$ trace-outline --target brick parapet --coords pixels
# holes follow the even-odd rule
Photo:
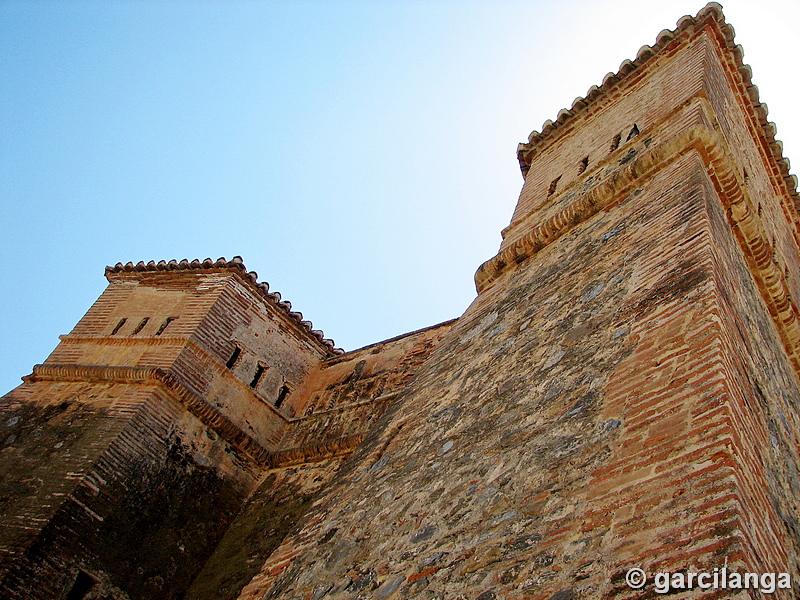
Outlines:
[[[761,140],[766,160],[775,167],[773,174],[780,194],[791,198],[795,214],[800,204],[800,197],[797,193],[797,177],[789,173],[790,163],[782,154],[782,144],[775,138],[776,130],[775,124],[767,120],[767,106],[760,101],[758,88],[752,83],[752,73],[750,67],[743,63],[744,52],[741,46],[734,43],[734,28],[725,21],[721,6],[715,2],[709,2],[695,17],[687,16],[680,19],[675,30],[664,30],[660,32],[654,45],[640,48],[635,59],[623,61],[617,73],[608,73],[600,86],[592,86],[585,97],[576,98],[571,108],[561,110],[555,121],[545,121],[540,132],[535,131],[530,134],[528,142],[519,145],[518,155],[523,175],[527,175],[533,157],[540,149],[576,126],[575,122],[609,105],[616,105],[621,95],[630,94],[632,86],[651,72],[662,68],[663,62],[673,56],[693,39],[705,34],[710,36],[721,50],[730,76],[755,128],[756,136]]]
[[[187,272],[209,274],[213,273],[232,274],[260,301],[264,303],[272,314],[283,319],[293,334],[315,346],[326,355],[341,354],[341,350],[335,348],[332,340],[325,339],[322,332],[314,330],[311,322],[303,320],[302,312],[292,311],[291,303],[282,299],[279,292],[269,292],[269,285],[265,282],[259,282],[257,273],[247,271],[240,256],[229,261],[221,257],[216,262],[209,259],[201,260],[191,260],[129,263],[106,267],[106,277],[111,281],[137,281],[149,279],[160,273],[169,273],[173,275]]]

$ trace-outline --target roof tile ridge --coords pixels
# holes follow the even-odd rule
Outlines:
[[[767,104],[761,101],[758,87],[752,82],[752,69],[749,64],[744,62],[744,48],[739,44],[734,44],[734,29],[730,24],[726,24],[731,36],[727,40],[738,72],[742,79],[743,85],[752,104],[752,108],[764,134],[765,139],[773,158],[776,162],[780,175],[786,186],[796,210],[800,211],[800,194],[798,194],[798,176],[791,173],[791,164],[789,159],[783,155],[783,144],[777,137],[777,125],[768,119],[769,110]]]
[[[744,86],[751,101],[757,119],[763,130],[766,141],[783,181],[796,209],[800,212],[800,194],[798,194],[798,177],[791,173],[791,164],[788,158],[783,155],[783,143],[776,138],[777,130],[775,123],[768,120],[768,105],[760,100],[758,87],[752,82],[752,68],[743,62],[744,51],[741,45],[735,43],[735,28],[725,20],[721,5],[715,2],[710,2],[694,16],[687,15],[682,17],[677,21],[675,30],[662,30],[656,37],[656,43],[653,47],[646,45],[640,48],[634,61],[624,60],[616,74],[610,73],[606,75],[600,87],[592,84],[585,97],[578,97],[574,100],[571,108],[559,111],[556,121],[546,120],[541,128],[541,132],[533,131],[530,135],[527,143],[518,144],[518,156],[524,176],[527,172],[529,162],[526,155],[555,130],[578,112],[582,110],[655,55],[670,42],[710,18],[719,23],[719,28],[724,40],[733,56]]]
[[[113,266],[105,266],[105,277],[118,273],[126,273],[156,271],[200,270],[231,270],[239,274],[259,296],[286,314],[289,319],[321,344],[333,355],[339,355],[344,353],[343,349],[335,347],[334,341],[325,337],[321,330],[315,330],[311,321],[304,320],[302,312],[292,310],[291,302],[281,299],[281,294],[276,291],[270,292],[269,285],[267,281],[259,282],[257,271],[247,271],[241,256],[234,256],[230,261],[222,257],[215,261],[211,258],[187,260],[189,259],[161,261],[117,263]]]
[[[606,74],[600,86],[592,85],[584,96],[576,97],[569,109],[563,108],[558,112],[555,122],[549,119],[545,120],[540,131],[532,131],[526,143],[519,143],[517,152],[523,174],[526,175],[529,164],[526,155],[561,126],[587,107],[598,98],[605,95],[616,85],[648,61],[675,39],[689,33],[698,25],[710,18],[720,23],[724,34],[729,41],[733,39],[733,28],[725,22],[721,4],[711,1],[694,16],[686,15],[678,19],[675,30],[664,29],[656,37],[654,46],[645,45],[640,48],[634,60],[624,59],[616,73],[610,72]]]

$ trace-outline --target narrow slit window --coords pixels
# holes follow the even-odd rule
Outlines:
[[[121,328],[123,327],[127,320],[126,318],[122,318],[112,330],[110,335],[114,335],[118,333]]]
[[[586,156],[580,162],[578,173],[581,174],[587,170],[589,162],[589,158],[590,157]]]
[[[253,378],[249,386],[254,389],[256,388],[259,382],[265,371],[265,366],[258,364]]]
[[[548,191],[548,196],[552,196],[555,192],[557,188],[559,181],[561,178],[561,176],[559,176],[553,180],[550,185]]]
[[[161,335],[164,331],[169,325],[169,324],[175,320],[176,320],[176,317],[167,317],[164,322],[160,325],[159,329],[156,331],[155,335],[157,336]]]
[[[235,366],[238,361],[241,354],[241,347],[235,346],[233,351],[231,355],[226,363],[227,368],[231,369]]]
[[[638,126],[634,124],[627,137],[627,141],[628,141],[635,137],[639,135],[640,132]]]
[[[135,335],[139,333],[145,326],[148,322],[149,321],[149,317],[144,317],[139,323],[131,333],[131,335]]]
[[[75,581],[66,598],[66,600],[83,600],[96,584],[96,580],[84,571],[79,571]]]
[[[287,385],[283,385],[276,400],[274,404],[275,408],[280,408],[285,401],[288,396],[290,391]]]
[[[613,139],[612,142],[610,149],[612,152],[618,149],[620,145],[621,141],[621,134],[616,134]]]

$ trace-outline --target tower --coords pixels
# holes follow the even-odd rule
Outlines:
[[[117,265],[106,270],[109,287],[43,365],[36,366],[24,384],[3,398],[0,408],[6,436],[2,453],[3,504],[0,510],[0,591],[13,598],[81,598],[92,587],[96,598],[179,597],[213,549],[243,501],[256,485],[262,467],[278,444],[292,414],[294,399],[289,395],[322,357],[336,355],[331,343],[255,279],[238,260]]]
[[[236,258],[231,260],[180,261],[118,264],[105,270],[110,285],[50,357],[0,402],[4,436],[0,453],[0,596],[18,599],[113,600],[198,597],[235,597],[355,447],[362,441],[366,431],[453,323],[447,322],[344,354],[307,321]]]
[[[655,572],[787,573],[796,588],[775,590],[775,597],[795,598],[798,572],[798,433],[798,230],[796,185],[754,85],[719,6],[712,3],[644,49],[518,148],[525,184],[499,252],[476,272],[478,296],[381,419],[374,433],[351,457],[326,492],[239,598],[526,598],[546,600],[652,597]],[[726,581],[711,597],[758,597],[765,586]],[[636,567],[650,574],[644,592],[627,584],[626,573]],[[685,597],[703,591],[696,582],[674,580],[670,592]]]

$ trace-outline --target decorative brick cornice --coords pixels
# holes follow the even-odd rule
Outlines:
[[[317,444],[277,451],[271,454],[267,465],[272,468],[319,461],[334,457],[348,455],[363,441],[365,433],[338,438]]]
[[[244,432],[216,409],[195,395],[168,371],[160,368],[61,364],[39,364],[34,367],[32,374],[22,378],[25,382],[54,381],[68,382],[73,381],[94,381],[158,386],[166,390],[193,415],[228,442],[233,448],[242,453],[255,463],[262,466],[271,462],[270,453],[253,438]]]
[[[69,344],[82,344],[86,343],[102,345],[123,346],[171,346],[189,349],[195,355],[202,359],[205,368],[215,369],[217,375],[225,379],[227,383],[259,398],[263,405],[281,420],[288,422],[293,420],[282,412],[242,381],[220,362],[219,357],[212,355],[195,340],[187,336],[159,336],[123,337],[99,335],[83,335],[70,334],[58,336],[62,343]]]
[[[121,336],[99,335],[73,334],[59,335],[59,340],[66,344],[78,344],[87,343],[103,345],[120,346],[135,346],[139,345],[154,346],[183,346],[190,345],[199,350],[201,349],[198,344],[188,336]]]
[[[479,268],[475,277],[477,292],[482,293],[498,278],[597,213],[610,208],[625,199],[634,188],[688,152],[694,150],[698,152],[722,201],[730,224],[735,234],[761,295],[776,326],[790,360],[800,378],[800,312],[791,298],[784,273],[776,263],[772,246],[746,190],[737,179],[736,169],[732,160],[728,158],[725,143],[719,135],[705,126],[696,126],[685,130],[669,139],[640,153],[610,177],[582,194],[578,195],[555,214],[547,218]]]
[[[162,380],[166,371],[158,368],[113,366],[80,365],[72,364],[38,364],[34,366],[32,374],[21,378],[26,382],[49,381],[99,381],[113,383],[154,383],[158,380]]]
[[[248,272],[241,257],[237,256],[230,261],[220,257],[215,261],[209,258],[204,259],[159,261],[118,263],[105,268],[105,275],[110,281],[117,275],[134,275],[140,273],[194,271],[226,273],[233,273],[258,297],[287,317],[288,321],[307,339],[322,349],[327,356],[342,354],[344,350],[334,347],[334,340],[326,339],[322,331],[314,330],[311,322],[303,319],[302,312],[292,311],[291,303],[282,299],[279,292],[270,292],[268,282],[258,282],[258,274],[253,271]]]

